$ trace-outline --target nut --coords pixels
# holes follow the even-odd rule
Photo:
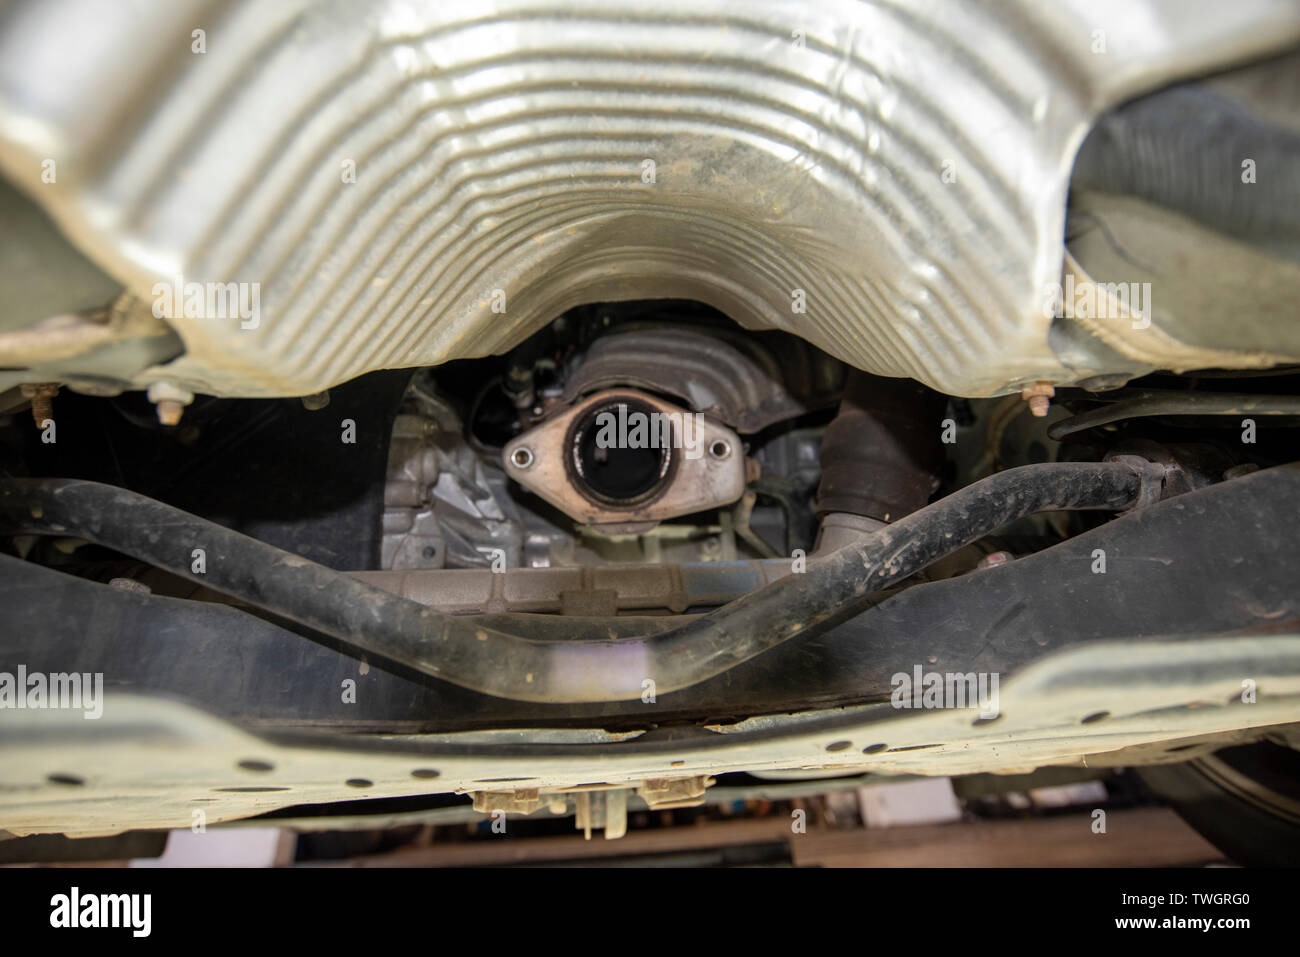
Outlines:
[[[26,398],[30,399],[33,417],[38,428],[44,428],[45,421],[53,419],[52,398],[59,392],[59,385],[55,383],[31,383],[20,385],[20,392]]]
[[[161,424],[168,426],[175,426],[179,424],[186,406],[194,400],[194,394],[187,389],[166,381],[152,383],[147,389],[147,398],[155,404],[156,413]]]
[[[1038,417],[1045,417],[1048,413],[1050,405],[1050,400],[1055,394],[1054,386],[1048,381],[1040,381],[1022,390],[1022,398],[1027,401],[1031,415]]]

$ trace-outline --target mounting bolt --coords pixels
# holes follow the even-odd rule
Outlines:
[[[33,383],[19,385],[22,396],[30,400],[33,417],[38,428],[44,428],[44,422],[53,419],[52,398],[58,394],[59,388],[58,383]]]
[[[147,391],[147,398],[154,404],[160,423],[166,426],[175,426],[179,424],[185,407],[193,401],[195,394],[166,380],[150,384]]]
[[[1031,415],[1038,417],[1045,417],[1048,413],[1050,405],[1050,400],[1055,394],[1054,386],[1050,382],[1041,380],[1022,390],[1022,398],[1027,401]]]

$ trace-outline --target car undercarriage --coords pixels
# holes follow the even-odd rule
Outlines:
[[[579,829],[623,836],[629,808],[688,808],[732,777],[791,782],[1129,767],[1236,862],[1295,864],[1300,833],[1300,360],[1300,11],[1292,2],[731,2],[269,2],[140,4],[91,18],[72,0],[0,8],[0,838],[88,838],[313,814],[346,818],[357,799],[464,800],[485,817],[572,814]]]

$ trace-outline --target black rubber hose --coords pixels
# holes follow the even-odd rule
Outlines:
[[[1075,157],[1071,187],[1134,198],[1169,209],[1243,241],[1287,255],[1300,238],[1294,198],[1300,191],[1300,169],[1293,160],[1300,147],[1300,135],[1287,124],[1272,121],[1267,110],[1252,109],[1250,104],[1199,82],[1174,85],[1126,103],[1100,116]],[[1290,57],[1272,62],[1266,83],[1256,86],[1251,98],[1267,107],[1272,96],[1282,97],[1294,81],[1295,61]],[[1273,168],[1278,175],[1245,189],[1223,189],[1220,184],[1240,181],[1243,157],[1255,159],[1258,169]]]
[[[1137,417],[1176,415],[1196,416],[1205,415],[1243,416],[1258,415],[1300,415],[1300,396],[1234,393],[1123,390],[1115,395],[1120,401],[1061,420],[1048,428],[1048,436],[1055,440],[1086,429]]]
[[[591,702],[636,699],[651,685],[657,695],[688,687],[723,672],[798,635],[809,634],[868,605],[872,594],[903,580],[943,556],[1017,518],[1042,510],[1123,509],[1154,499],[1162,469],[1138,462],[1054,463],[1026,466],[998,473],[915,512],[867,538],[808,563],[806,572],[786,577],[689,622],[661,632],[617,639],[596,620],[576,625],[573,640],[540,641],[524,637],[528,617],[494,616],[491,620],[443,614],[137,493],[98,483],[53,478],[0,481],[0,526],[12,533],[54,534],[89,539],[332,637],[357,650],[381,656],[461,686],[500,697],[536,702]],[[203,549],[204,572],[196,574],[197,549]]]

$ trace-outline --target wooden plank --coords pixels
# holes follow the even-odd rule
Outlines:
[[[880,829],[816,830],[792,841],[795,865],[839,867],[1126,867],[1195,865],[1224,859],[1222,854],[1166,807],[1107,812],[1105,834],[1093,834],[1091,815],[1076,814],[1039,818]]]
[[[740,845],[785,842],[797,866],[866,867],[1125,867],[1197,865],[1222,859],[1222,855],[1167,808],[1108,811],[1106,834],[1093,834],[1090,814],[1077,814],[1020,820],[962,822],[951,824],[872,829],[811,829],[805,834],[792,834],[789,819],[778,817],[631,831],[624,838],[611,841],[598,837],[586,842],[581,835],[528,838],[509,835],[413,848],[340,862],[341,867],[431,867],[486,866],[640,856]]]
[[[760,819],[629,831],[623,838],[609,841],[598,835],[587,841],[581,834],[551,837],[514,837],[509,834],[457,843],[435,844],[427,847],[400,849],[389,854],[352,859],[341,863],[345,866],[382,867],[500,866],[514,863],[620,857],[783,841],[792,837],[789,820],[778,818]]]

